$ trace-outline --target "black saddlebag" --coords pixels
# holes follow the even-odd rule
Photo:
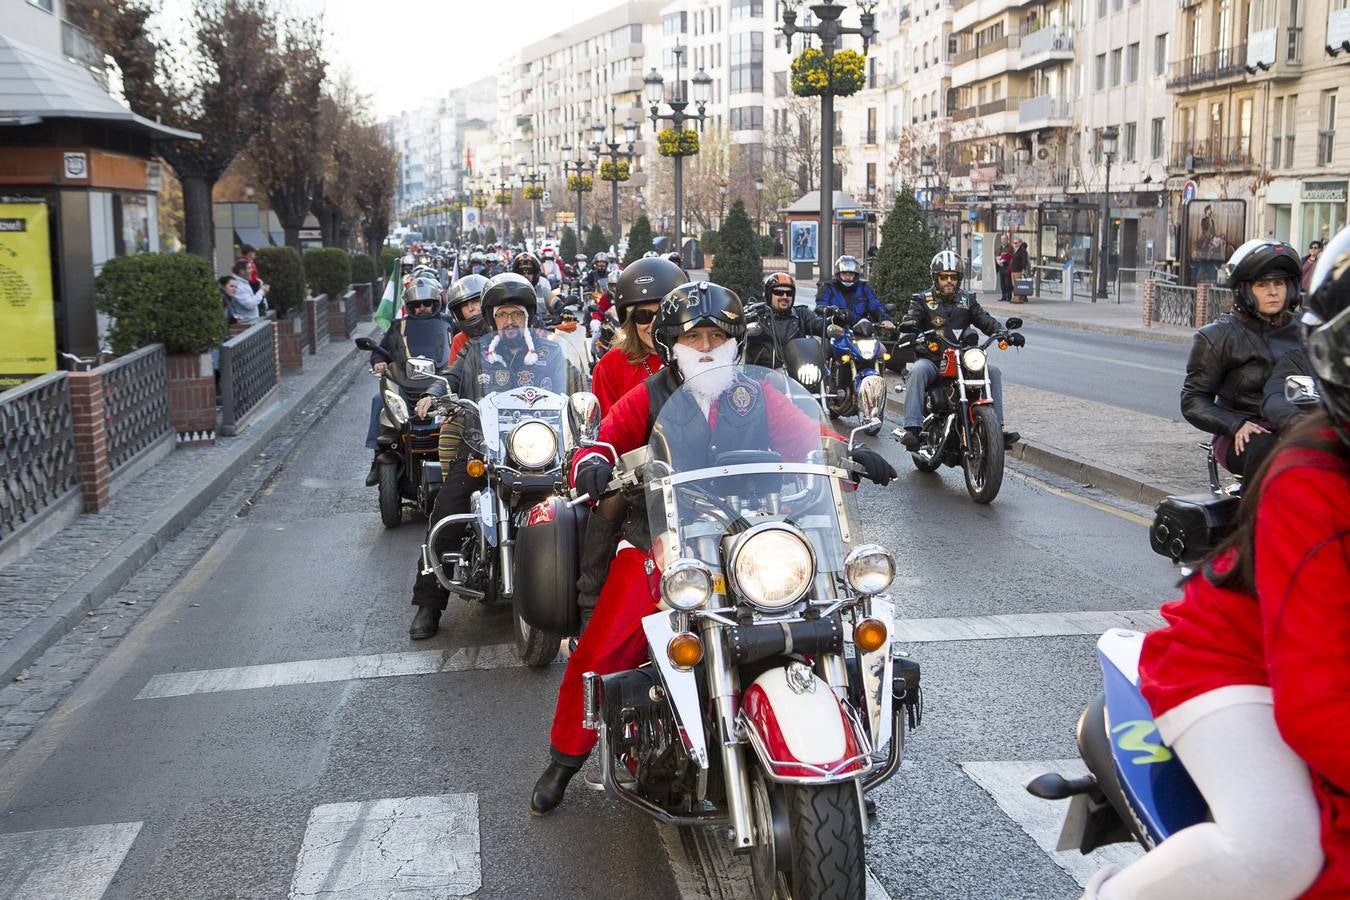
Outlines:
[[[1154,520],[1150,528],[1150,543],[1153,551],[1180,563],[1194,563],[1202,559],[1230,534],[1235,523],[1240,497],[1232,495],[1209,492],[1190,495],[1166,497],[1156,506]]]
[[[516,535],[514,605],[516,612],[531,626],[554,634],[575,635],[580,627],[577,600],[578,560],[589,512],[584,504],[570,509],[562,498],[550,497],[531,508]]]

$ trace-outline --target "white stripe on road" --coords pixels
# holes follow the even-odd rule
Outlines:
[[[138,700],[305,684],[514,667],[522,666],[512,644],[498,644],[446,650],[414,651],[332,658],[154,675],[137,696]],[[566,660],[567,648],[564,643],[558,660]]]
[[[141,821],[46,830],[0,835],[0,896],[10,900],[99,900],[116,874],[142,826]]]
[[[1131,610],[1127,611],[1078,611],[901,620],[897,625],[896,641],[915,643],[1064,636],[1099,634],[1113,628],[1146,631],[1162,627],[1162,618],[1156,610]]]
[[[477,794],[448,794],[321,805],[312,810],[298,857],[289,897],[295,900],[322,896],[326,900],[363,900],[375,897],[395,897],[410,900],[468,896],[480,889],[482,883],[479,838],[478,803]]]
[[[1071,778],[1086,774],[1086,768],[1080,759],[1066,760],[971,762],[960,763],[968,776],[992,796],[1000,808],[1083,888],[1096,871],[1108,864],[1127,865],[1143,854],[1136,844],[1116,844],[1101,848],[1085,856],[1077,851],[1056,851],[1059,833],[1069,801],[1045,801],[1026,792],[1024,785],[1030,779],[1045,772],[1054,771]]]
[[[1052,348],[1036,345],[1035,349],[1037,353],[1049,353],[1083,359],[1102,364],[1121,366],[1181,377],[1185,375],[1184,369],[1176,369],[1116,359],[1104,353],[1088,353]]]

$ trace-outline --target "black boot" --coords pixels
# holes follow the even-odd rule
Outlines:
[[[430,638],[437,633],[442,610],[432,606],[419,606],[409,629],[410,639],[417,640]]]
[[[910,427],[906,426],[900,438],[902,445],[909,450],[916,450],[920,446],[921,438],[921,429],[917,427]]]
[[[563,799],[567,785],[580,769],[552,760],[536,783],[531,796],[530,809],[533,815],[541,816],[549,813],[559,805]]]
[[[1009,449],[1020,440],[1020,433],[1013,431],[1004,431],[1002,437],[1003,435],[1004,449]]]
[[[376,450],[368,473],[366,477],[365,483],[367,487],[376,486],[379,480],[379,470],[381,451]]]
[[[622,534],[622,522],[614,522],[594,512],[589,517],[578,562],[579,575],[577,584],[580,621],[580,631],[584,632],[593,614]]]

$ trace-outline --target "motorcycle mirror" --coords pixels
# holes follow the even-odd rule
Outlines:
[[[855,447],[857,435],[861,432],[865,432],[869,429],[874,428],[879,428],[881,424],[881,418],[875,418],[863,421],[859,426],[851,430],[849,435],[848,448],[850,455]]]
[[[870,420],[874,423],[878,423],[883,419],[886,400],[886,381],[881,375],[870,375],[863,378],[858,390],[858,400],[862,416]]]
[[[831,339],[835,339],[841,336],[844,332],[843,328],[837,324],[831,324],[827,326],[826,335]]]
[[[357,348],[367,352],[382,352],[378,344],[368,337],[359,337],[354,340],[354,343]]]
[[[405,370],[409,378],[416,380],[431,379],[435,374],[435,364],[431,359],[424,357],[412,357],[407,360]]]
[[[1008,330],[1015,330],[1020,329],[1023,325],[1023,320],[1019,317],[1011,317],[1005,321],[1005,328]]]
[[[601,417],[599,399],[591,392],[579,392],[570,396],[570,407],[574,425],[582,439],[588,441],[594,441],[598,435]]]
[[[1297,375],[1286,376],[1284,387],[1284,394],[1286,401],[1296,406],[1303,407],[1313,406],[1319,402],[1320,398],[1315,381],[1311,376]]]
[[[973,331],[968,331],[961,335],[960,344],[964,347],[968,347],[977,346],[979,343],[979,334]]]
[[[747,336],[752,337],[759,337],[763,332],[762,325],[757,321],[751,321],[746,325]]]

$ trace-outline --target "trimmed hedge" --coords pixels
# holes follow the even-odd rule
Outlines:
[[[303,253],[304,270],[309,287],[315,297],[325,293],[331,300],[339,299],[347,291],[352,279],[351,266],[346,252],[338,248],[314,248]]]
[[[268,304],[281,318],[300,308],[306,295],[306,275],[299,252],[293,248],[284,246],[260,249],[255,260],[260,278],[269,285]]]
[[[352,284],[372,283],[377,279],[377,270],[375,261],[368,255],[363,253],[357,253],[350,256]]]
[[[108,259],[95,282],[95,304],[97,309],[114,319],[107,337],[114,352],[122,355],[153,343],[163,343],[168,353],[200,353],[218,345],[227,335],[224,307],[224,296],[207,259],[193,254],[149,253]]]
[[[398,249],[394,247],[384,247],[380,250],[379,259],[379,270],[381,275],[387,275],[394,267],[400,259],[402,255]]]

